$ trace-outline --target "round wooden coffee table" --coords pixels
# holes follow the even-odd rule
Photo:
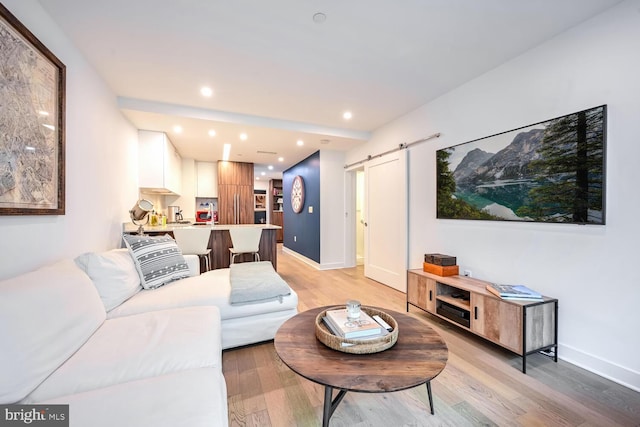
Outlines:
[[[378,353],[366,354],[350,354],[331,349],[318,341],[315,335],[315,319],[319,312],[330,307],[319,307],[300,313],[286,321],[277,331],[274,341],[276,351],[281,360],[292,370],[303,377],[321,385],[325,386],[323,417],[323,427],[327,427],[331,416],[348,391],[373,393],[398,391],[426,384],[431,414],[434,413],[430,382],[434,378],[444,369],[448,356],[447,346],[437,332],[430,327],[407,315],[386,309],[379,309],[391,315],[399,324],[398,340],[392,348]],[[333,398],[333,389],[339,389],[338,394]]]

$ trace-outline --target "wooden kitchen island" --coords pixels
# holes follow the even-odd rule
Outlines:
[[[229,248],[233,246],[229,232],[229,229],[233,227],[257,227],[262,229],[262,234],[259,246],[259,255],[261,261],[271,261],[273,266],[277,271],[277,252],[276,233],[281,227],[276,225],[266,224],[249,224],[245,225],[193,225],[193,227],[198,227],[209,228],[211,231],[210,239],[208,247],[212,250],[211,257],[211,269],[228,268],[230,264]],[[168,224],[165,226],[144,226],[144,232],[148,235],[159,235],[168,234],[173,236],[173,229],[192,226],[188,224]],[[123,234],[137,234],[138,227],[131,222],[123,224]],[[252,261],[254,257],[250,254],[243,254],[236,257],[236,262]]]

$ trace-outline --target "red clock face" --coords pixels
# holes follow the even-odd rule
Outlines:
[[[295,213],[299,213],[302,211],[304,204],[304,195],[305,197],[304,188],[304,182],[301,176],[298,175],[294,178],[292,186],[291,195],[291,207]]]

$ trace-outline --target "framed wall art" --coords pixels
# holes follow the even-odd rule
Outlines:
[[[605,225],[605,180],[606,128],[607,106],[603,105],[535,124],[436,151],[437,187],[437,217],[445,219],[490,220],[587,224]]]
[[[0,215],[64,215],[65,211],[65,65],[38,40],[19,20],[0,3],[0,92]]]

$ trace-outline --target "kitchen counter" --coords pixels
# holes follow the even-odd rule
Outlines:
[[[198,225],[174,223],[170,223],[165,226],[153,226],[145,225],[144,230],[145,234],[152,235],[158,235],[169,234],[173,236],[173,229],[178,228],[191,227],[206,228],[210,229],[211,233],[208,248],[212,249],[211,256],[211,269],[228,268],[230,264],[230,257],[229,248],[233,247],[230,235],[228,229],[236,227],[255,227],[263,229],[258,251],[261,261],[271,261],[274,269],[277,269],[277,252],[276,231],[283,228],[277,225],[267,224],[246,224],[238,225],[212,224]],[[123,223],[123,234],[137,234],[138,226],[128,221],[128,223]],[[252,254],[244,254],[236,257],[236,262],[253,261]]]
[[[143,227],[146,234],[156,234],[164,232],[170,232],[175,228],[192,227],[190,226],[208,228],[214,230],[227,230],[233,227],[256,227],[271,230],[281,229],[282,227],[278,225],[268,224],[242,224],[238,225],[232,224],[219,224],[197,223],[169,223],[165,226],[156,226],[144,225]],[[138,230],[138,226],[130,222],[123,223],[123,233],[128,234],[135,234]]]

